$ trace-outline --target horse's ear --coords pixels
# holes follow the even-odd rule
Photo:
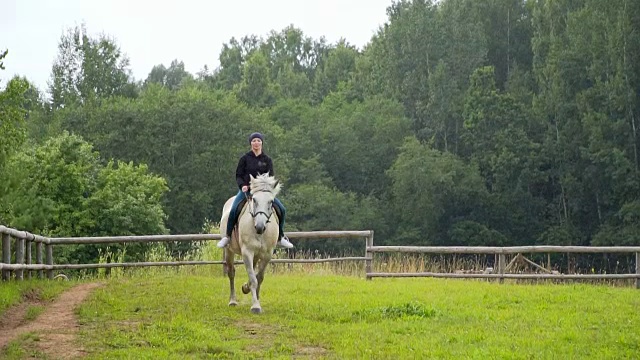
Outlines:
[[[255,179],[251,173],[250,175],[250,180],[252,183],[254,179]]]
[[[276,180],[273,186],[274,192],[275,196],[276,195],[280,192],[282,184],[281,185],[280,180]]]

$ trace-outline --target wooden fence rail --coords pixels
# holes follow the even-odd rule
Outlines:
[[[47,271],[47,278],[53,279],[55,270],[77,269],[114,268],[119,267],[124,268],[162,266],[204,265],[223,264],[223,261],[183,261],[87,264],[53,264],[53,245],[80,244],[101,244],[194,241],[220,240],[222,235],[216,234],[157,235],[123,236],[50,238],[35,235],[0,225],[0,234],[2,234],[2,261],[0,265],[3,280],[11,279],[11,273],[15,271],[15,278],[22,281],[24,269],[31,276],[30,271],[38,270],[38,277],[43,278],[43,271]],[[372,244],[373,231],[314,231],[312,232],[286,232],[288,237],[294,239],[348,238],[366,238],[366,245]],[[273,263],[322,263],[344,261],[365,261],[370,268],[370,259],[366,257],[337,257],[322,259],[272,259]],[[36,252],[37,257],[36,264],[31,263],[31,242],[36,242],[37,247]],[[15,263],[11,264],[12,257],[11,242],[12,237],[16,239]],[[46,254],[46,261],[42,262],[42,247],[44,243]],[[28,255],[26,259],[21,255],[26,250]],[[241,260],[236,260],[235,264],[242,264]]]
[[[492,254],[498,256],[497,273],[485,273],[481,274],[465,273],[439,273],[429,272],[407,273],[380,273],[367,271],[366,278],[383,277],[427,277],[450,278],[496,278],[502,281],[506,279],[556,279],[565,280],[598,279],[635,279],[635,286],[640,290],[640,246],[616,246],[612,247],[582,246],[543,246],[486,247],[444,246],[367,246],[367,257],[372,257],[371,254],[388,252],[396,253],[463,254]],[[625,274],[517,274],[505,273],[506,259],[506,254],[521,254],[523,253],[628,253],[635,254],[635,273]]]
[[[365,238],[365,257],[340,257],[324,259],[273,259],[273,263],[321,263],[341,261],[364,261],[367,281],[377,277],[416,277],[461,278],[512,279],[550,279],[569,280],[592,279],[635,279],[635,285],[640,290],[640,247],[630,246],[601,247],[581,246],[526,246],[504,247],[424,246],[373,246],[374,231],[333,231],[287,232],[288,237],[294,239],[346,238]],[[2,261],[0,265],[3,280],[9,280],[13,271],[17,280],[24,279],[24,270],[31,277],[31,271],[38,271],[38,277],[43,278],[43,271],[47,271],[47,278],[52,279],[54,270],[131,267],[203,265],[223,264],[223,261],[185,261],[89,264],[53,264],[53,246],[69,244],[97,244],[196,241],[220,240],[221,236],[216,234],[156,235],[126,236],[48,238],[9,228],[0,225],[0,234],[2,234]],[[506,273],[506,255],[524,253],[635,253],[636,274],[560,274],[556,273],[534,274],[520,274]],[[375,253],[394,253],[467,254],[492,254],[497,256],[497,273],[437,273],[433,272],[397,273],[373,272],[373,262]],[[16,238],[15,263],[12,265],[11,238]],[[31,244],[36,243],[36,264],[32,264]],[[43,263],[43,244],[44,246],[45,258]],[[236,264],[243,263],[237,259]]]
[[[606,247],[598,246],[525,246],[503,247],[486,247],[474,246],[472,247],[458,246],[373,246],[369,248],[369,252],[394,252],[417,253],[461,254],[507,254],[530,253],[627,253],[640,252],[640,246],[610,246]]]

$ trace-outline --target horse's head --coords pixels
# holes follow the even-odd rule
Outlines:
[[[250,182],[252,197],[251,203],[249,208],[254,221],[255,228],[257,233],[261,234],[265,231],[267,223],[269,223],[273,215],[273,201],[281,189],[281,185],[278,180],[272,177],[267,174],[263,174],[256,177],[250,176]]]

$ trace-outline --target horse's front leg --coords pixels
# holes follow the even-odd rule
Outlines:
[[[258,284],[257,285],[257,292],[256,290],[258,301],[260,298],[260,293],[261,285],[264,279],[264,275],[267,267],[271,259],[270,257],[266,259],[262,259],[257,263],[258,267],[257,276],[256,274]]]
[[[225,263],[225,267],[227,272],[230,284],[230,291],[229,306],[235,306],[238,304],[236,296],[234,280],[235,276],[234,254],[229,250],[225,249],[223,253]]]
[[[253,260],[254,254],[247,251],[243,251],[243,260],[248,276],[249,282],[249,286],[252,296],[252,301],[251,312],[256,314],[261,313],[262,310],[257,296],[258,281],[254,269],[253,264]]]

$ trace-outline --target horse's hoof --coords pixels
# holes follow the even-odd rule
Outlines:
[[[254,308],[251,308],[251,312],[255,314],[260,314],[262,311],[262,309],[258,307]]]
[[[248,284],[243,284],[242,287],[242,291],[244,294],[248,294],[250,292],[250,288]]]
[[[228,306],[233,307],[237,306],[238,304],[238,302],[236,301],[230,301],[228,305]]]

